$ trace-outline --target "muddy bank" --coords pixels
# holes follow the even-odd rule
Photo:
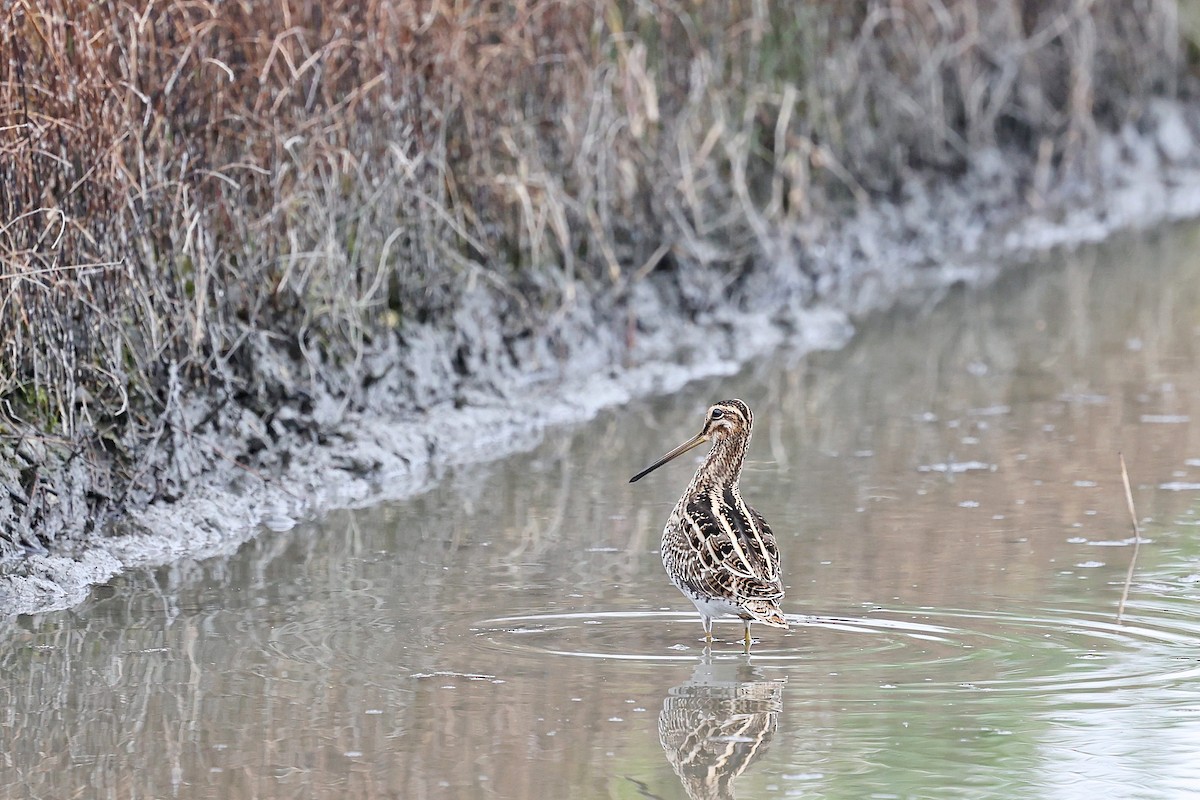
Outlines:
[[[25,557],[7,562],[0,580],[0,612],[11,614],[66,608],[86,598],[89,587],[123,570],[231,551],[264,526],[278,530],[325,510],[411,495],[430,485],[448,465],[495,458],[530,447],[552,426],[580,421],[633,397],[676,390],[693,377],[733,371],[742,363],[786,347],[801,350],[840,346],[863,316],[899,302],[929,303],[955,282],[987,282],[1005,265],[1053,248],[1097,241],[1115,232],[1200,215],[1200,108],[1161,101],[1142,126],[1102,137],[1090,168],[1054,187],[1038,187],[1032,158],[1000,151],[978,158],[959,181],[909,181],[899,200],[862,202],[851,217],[770,232],[771,251],[738,271],[700,270],[664,263],[614,287],[591,288],[579,283],[571,300],[551,314],[538,314],[481,274],[471,277],[449,320],[407,327],[364,348],[362,400],[349,401],[296,371],[300,362],[283,359],[266,341],[256,347],[263,396],[190,391],[164,421],[143,467],[152,478],[138,496],[119,497],[120,514],[101,521],[88,516],[92,493],[104,491],[104,478],[50,442],[21,442],[15,463],[0,465],[9,512],[21,516],[23,473],[33,469],[53,491],[55,521],[67,532],[47,549],[24,531]]]
[[[698,371],[723,368],[788,338],[806,338],[812,314],[837,322],[952,279],[965,263],[1056,237],[1094,237],[1135,213],[1163,217],[1156,187],[1089,220],[1067,218],[1119,185],[1159,185],[1192,155],[1186,120],[1156,99],[1195,97],[1192,33],[1171,0],[1140,8],[1059,0],[1014,3],[708,4],[575,0],[555,5],[469,2],[423,10],[413,2],[236,4],[169,0],[150,13],[134,3],[52,0],[0,17],[0,35],[11,55],[0,68],[0,211],[0,576],[22,580],[46,571],[41,556],[79,556],[100,539],[138,534],[142,512],[190,503],[200,487],[235,487],[211,522],[186,520],[192,543],[261,515],[260,483],[276,487],[280,520],[364,495],[373,483],[403,491],[464,449],[480,458],[509,446],[510,438],[636,392],[666,389]],[[1051,227],[1021,232],[1021,219],[1048,216]]]

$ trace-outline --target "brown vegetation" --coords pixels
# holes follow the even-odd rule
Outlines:
[[[86,484],[86,516],[94,526],[106,509],[171,493],[197,469],[171,463],[170,450],[232,403],[267,422],[280,400],[329,395],[350,404],[362,401],[368,352],[419,324],[447,322],[466,286],[480,285],[495,296],[496,324],[506,338],[536,334],[581,287],[613,297],[660,266],[736,274],[761,256],[785,224],[817,231],[839,204],[898,192],[913,175],[961,173],[984,148],[1020,153],[1025,170],[1085,172],[1095,131],[1137,119],[1148,96],[1174,93],[1184,73],[1173,2],[860,0],[856,2],[623,2],[619,0],[484,2],[172,0],[158,4],[114,0],[17,0],[0,15],[0,484],[1,555],[16,543],[14,530],[57,535],[44,521],[62,516],[60,476]],[[185,398],[206,398],[203,411],[184,422]]]

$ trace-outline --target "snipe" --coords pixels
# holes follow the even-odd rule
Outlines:
[[[631,483],[703,443],[711,442],[711,449],[669,517],[662,534],[661,552],[665,570],[675,586],[692,601],[701,617],[707,643],[712,641],[712,618],[734,615],[743,621],[745,648],[750,649],[750,623],[758,622],[775,627],[789,627],[778,603],[785,593],[780,578],[779,554],[774,536],[764,518],[741,499],[739,479],[750,439],[753,417],[746,403],[736,399],[718,402],[709,407],[702,431],[630,479]]]

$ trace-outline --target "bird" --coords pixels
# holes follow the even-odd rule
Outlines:
[[[662,531],[661,552],[664,567],[673,584],[693,603],[702,620],[706,644],[712,643],[712,622],[715,617],[734,616],[743,620],[745,652],[751,647],[750,625],[754,622],[785,629],[789,626],[779,604],[784,595],[777,542],[765,518],[743,501],[738,483],[751,436],[753,416],[745,401],[735,399],[716,402],[708,407],[702,430],[630,479],[630,484],[703,443],[712,443],[709,451],[671,513]]]
[[[783,693],[787,679],[765,680],[747,663],[716,662],[707,657],[695,666],[691,680],[670,689],[659,716],[659,740],[667,759],[691,800],[733,800],[732,783],[768,750],[778,728],[778,721],[783,709]]]

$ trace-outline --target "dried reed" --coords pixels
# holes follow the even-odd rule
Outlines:
[[[1125,461],[1122,453],[1118,453],[1121,469],[1125,498],[1134,534],[1134,545],[1117,612],[1117,624],[1121,623],[1139,552],[1141,540],[1140,529],[1135,510]]]
[[[985,149],[1002,147],[1064,170],[1086,167],[1095,130],[1136,119],[1147,96],[1173,92],[1182,69],[1174,2],[860,0],[852,3],[739,0],[730,3],[612,0],[425,3],[414,0],[166,0],[14,0],[0,12],[0,461],[13,465],[26,502],[0,506],[4,528],[37,526],[53,515],[41,470],[79,453],[97,490],[88,500],[95,517],[134,488],[147,498],[192,476],[176,459],[149,468],[146,454],[186,429],[183,398],[209,398],[211,425],[227,402],[267,419],[283,401],[327,392],[349,407],[363,400],[366,354],[422,323],[448,324],[467,286],[482,285],[497,296],[497,325],[510,337],[547,325],[583,284],[618,289],[658,268],[728,279],[767,253],[782,226],[829,219],[830,209],[899,191],[913,175],[960,174]],[[53,445],[46,457],[18,459],[17,445],[35,438]]]

